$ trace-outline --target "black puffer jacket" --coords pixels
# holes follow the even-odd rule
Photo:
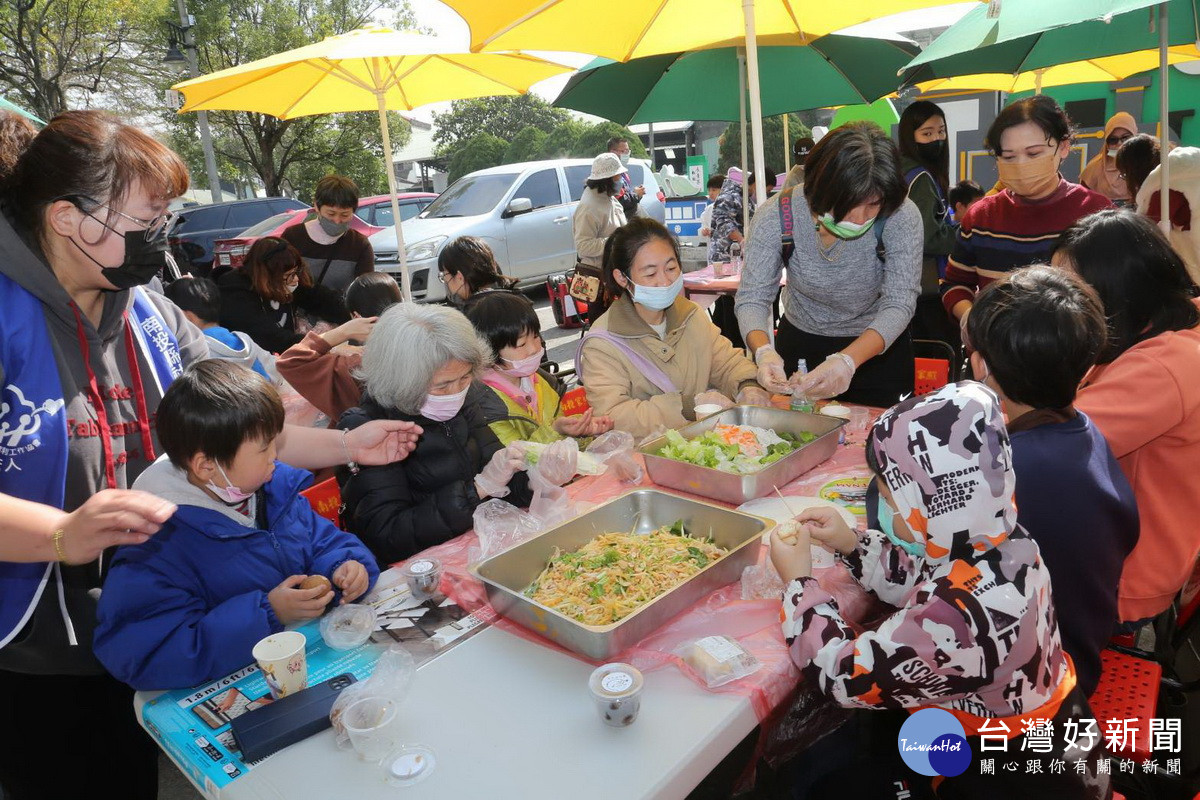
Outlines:
[[[346,412],[338,423],[341,429],[353,429],[373,419],[401,419],[415,422],[425,430],[415,449],[406,459],[386,466],[363,467],[357,476],[340,474],[347,529],[359,536],[376,557],[381,568],[464,533],[472,527],[474,510],[481,502],[473,483],[475,477],[502,446],[480,413],[480,402],[493,392],[479,382],[473,383],[460,413],[443,423],[385,408],[365,394],[361,405]],[[526,475],[519,471],[509,485],[510,493],[505,500],[521,507],[527,506],[532,496]]]

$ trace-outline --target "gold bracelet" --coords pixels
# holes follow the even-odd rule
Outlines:
[[[52,540],[58,562],[67,562],[68,558],[65,551],[62,541],[65,535],[65,530],[61,528],[55,531],[52,536]]]

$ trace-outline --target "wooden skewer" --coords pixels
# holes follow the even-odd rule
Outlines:
[[[786,499],[779,490],[777,486],[774,486],[775,491],[783,503],[788,512],[794,519],[797,515]],[[786,536],[781,535],[780,540],[790,544],[796,544],[796,536],[794,533]]]

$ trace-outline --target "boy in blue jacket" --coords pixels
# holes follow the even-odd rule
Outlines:
[[[365,594],[379,574],[374,559],[362,542],[315,514],[298,492],[311,482],[311,474],[275,461],[276,441],[283,429],[284,411],[276,390],[251,370],[228,361],[206,360],[193,365],[172,383],[158,407],[157,433],[165,454],[140,475],[134,486],[175,502],[179,508],[156,535],[143,544],[118,548],[102,591],[94,645],[97,656],[113,676],[139,690],[183,688],[216,679],[251,663],[254,643],[292,624],[319,617],[339,591],[344,604]],[[333,585],[304,589],[298,587],[310,575],[324,575]]]
[[[1050,574],[1063,647],[1074,660],[1079,687],[1090,697],[1101,677],[1101,652],[1117,625],[1117,588],[1125,560],[1139,537],[1139,520],[1133,491],[1102,434],[1086,415],[1072,407],[1079,382],[1095,362],[1107,338],[1104,310],[1095,291],[1068,270],[1046,266],[1033,266],[1012,272],[980,292],[966,322],[974,374],[1001,397],[1011,440],[1017,519],[1037,543]]]

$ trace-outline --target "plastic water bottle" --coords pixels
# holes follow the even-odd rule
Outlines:
[[[814,403],[806,396],[797,391],[793,393],[790,406],[791,410],[807,413],[815,413],[815,408]],[[797,365],[797,374],[804,376],[808,373],[806,360],[800,359]]]
[[[742,267],[742,247],[740,242],[734,242],[730,244],[729,257],[729,266],[732,274],[740,274]]]

